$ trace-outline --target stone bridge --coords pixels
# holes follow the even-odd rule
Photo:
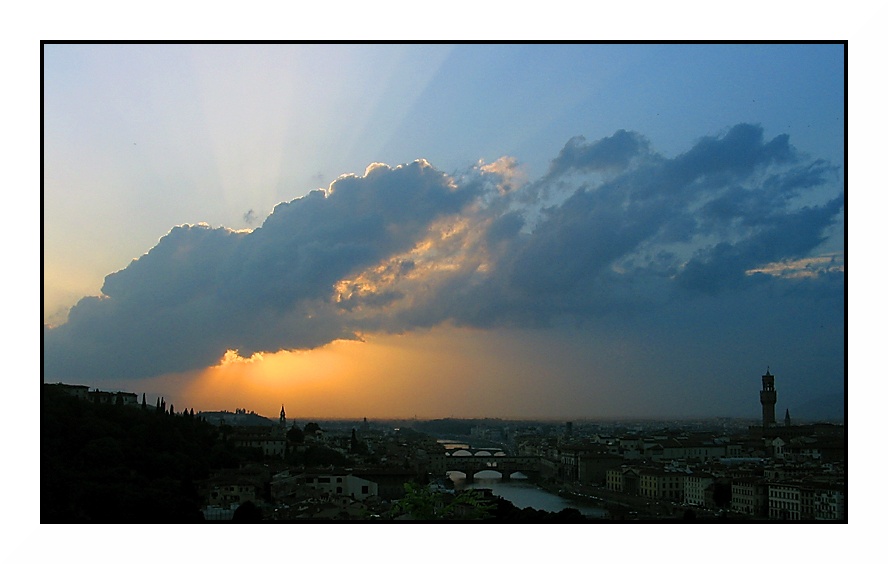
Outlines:
[[[499,472],[503,480],[509,479],[510,475],[516,472],[520,472],[530,477],[538,477],[540,470],[540,456],[511,456],[499,451],[490,451],[483,449],[461,449],[438,455],[435,467],[436,473],[445,474],[450,471],[458,471],[466,474],[466,480],[470,481],[478,472],[487,470]]]

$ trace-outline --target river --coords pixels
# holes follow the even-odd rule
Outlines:
[[[607,511],[601,507],[594,505],[563,498],[547,491],[530,482],[520,473],[516,473],[509,481],[502,481],[497,471],[483,471],[476,474],[474,480],[468,484],[464,479],[465,475],[460,472],[452,472],[448,473],[454,483],[454,490],[475,489],[491,489],[493,494],[509,501],[520,509],[527,508],[542,510],[556,513],[567,508],[573,508],[578,510],[584,515],[597,518],[607,518]],[[439,438],[437,442],[451,452],[456,452],[462,449],[471,449],[473,445],[461,438]],[[494,453],[503,449],[492,447],[486,449]],[[484,448],[496,443],[491,443]]]
[[[597,518],[605,518],[607,514],[606,510],[597,506],[563,498],[540,488],[527,480],[513,478],[508,481],[504,482],[498,477],[481,477],[477,475],[471,483],[459,478],[460,474],[458,473],[453,477],[455,490],[476,489],[491,489],[493,494],[509,501],[519,508],[529,508],[553,512],[558,512],[567,508],[574,508],[580,511],[585,516]]]

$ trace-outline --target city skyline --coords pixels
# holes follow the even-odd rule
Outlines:
[[[529,423],[541,423],[560,426],[578,424],[639,424],[700,423],[710,425],[717,421],[769,426],[788,426],[789,408],[784,406],[780,410],[780,418],[777,420],[776,393],[771,401],[765,402],[761,395],[763,390],[768,390],[763,379],[770,377],[772,384],[770,391],[779,391],[773,384],[775,377],[768,368],[762,378],[762,388],[759,392],[761,406],[769,406],[761,414],[730,417],[719,415],[692,417],[687,416],[661,417],[619,415],[610,417],[588,416],[575,418],[556,416],[527,417],[523,416],[505,417],[490,417],[482,415],[459,417],[450,416],[434,417],[401,416],[397,417],[377,417],[369,419],[363,416],[329,417],[321,413],[299,413],[287,412],[285,404],[281,404],[279,411],[258,412],[245,402],[196,411],[196,414],[218,414],[227,413],[257,416],[271,423],[278,421],[283,411],[288,422],[346,422],[350,423],[371,421],[375,423],[385,422],[438,421],[442,420]],[[84,384],[73,385],[80,388],[83,395],[110,396],[112,404],[118,394],[127,399],[123,401],[127,404],[144,400],[151,409],[163,407],[164,411],[174,408],[174,398],[163,393],[153,395],[130,389],[106,389]],[[804,412],[806,417],[791,416],[792,421],[796,424],[827,423],[840,424],[844,422],[844,407],[836,403],[810,407],[814,412]],[[188,405],[178,404],[175,413],[186,413],[194,409]],[[68,387],[72,385],[63,382],[51,383],[46,384]],[[751,406],[755,398],[748,398]]]
[[[44,46],[44,380],[172,394],[177,404],[207,411],[245,406],[272,415],[281,404],[308,417],[508,417],[576,419],[602,417],[756,417],[759,379],[767,367],[778,378],[778,413],[845,392],[844,45],[349,45],[48,45]]]

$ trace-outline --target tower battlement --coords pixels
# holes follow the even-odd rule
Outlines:
[[[776,425],[775,409],[777,397],[777,394],[774,382],[775,377],[770,373],[769,366],[765,375],[762,375],[762,389],[760,392],[760,400],[762,407],[762,424],[764,428],[772,427]]]

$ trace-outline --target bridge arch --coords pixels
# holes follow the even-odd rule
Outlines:
[[[472,456],[470,452],[466,450],[463,454],[459,455],[447,453],[441,457],[438,468],[442,475],[450,475],[450,471],[457,471],[461,473],[453,475],[470,479],[479,472],[486,471],[495,471],[505,480],[510,479],[514,474],[517,479],[524,479],[530,477],[539,477],[541,470],[540,457],[506,455],[500,456],[490,455]]]
[[[490,479],[513,480],[526,480],[530,477],[521,471],[516,471],[510,472],[506,469],[486,468],[471,473],[471,479]],[[466,480],[470,477],[468,473],[460,470],[449,470],[446,474],[448,478],[454,481]]]

